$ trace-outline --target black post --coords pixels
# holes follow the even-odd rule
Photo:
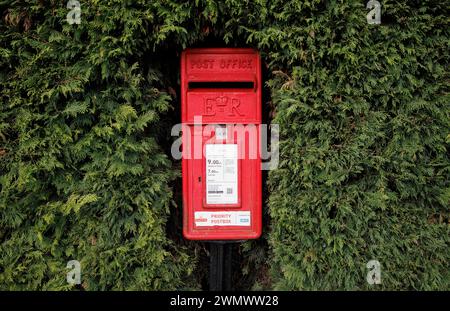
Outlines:
[[[232,289],[232,259],[232,254],[233,244],[229,243],[225,244],[224,245],[224,268],[223,285],[223,289],[226,291],[231,291]]]
[[[221,242],[210,242],[210,269],[209,286],[211,291],[231,290],[232,263],[232,245],[227,243]]]

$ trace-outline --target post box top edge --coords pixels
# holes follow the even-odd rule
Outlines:
[[[253,48],[187,48],[181,52],[184,54],[234,54],[252,54],[259,55],[259,51]]]

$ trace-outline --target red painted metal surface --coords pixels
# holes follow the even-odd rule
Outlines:
[[[261,235],[262,225],[262,191],[260,150],[261,146],[260,128],[261,122],[261,68],[259,53],[252,49],[230,48],[209,48],[205,49],[187,49],[181,55],[181,95],[183,132],[182,143],[183,152],[182,167],[183,191],[183,234],[187,239],[198,240],[232,240],[255,239]]]

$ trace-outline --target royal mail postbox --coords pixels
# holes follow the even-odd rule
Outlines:
[[[207,49],[187,49],[182,53],[181,62],[182,146],[183,214],[183,234],[187,239],[198,240],[231,240],[254,239],[260,237],[262,225],[261,145],[261,73],[259,53],[252,49],[230,48]]]

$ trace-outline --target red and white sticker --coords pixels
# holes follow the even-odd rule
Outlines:
[[[251,226],[250,211],[218,211],[216,212],[195,212],[195,225],[198,226]]]

